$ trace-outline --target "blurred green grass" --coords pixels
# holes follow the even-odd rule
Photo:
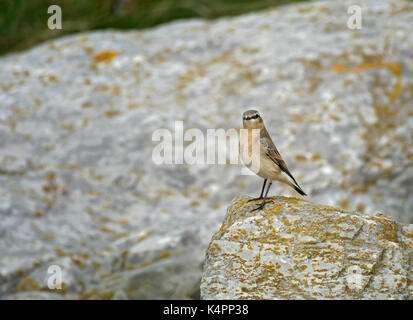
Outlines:
[[[177,19],[200,17],[207,19],[211,19],[222,16],[232,16],[294,2],[307,1],[305,0],[0,0],[0,55],[29,48],[45,40],[83,31],[111,28],[116,29],[141,29],[150,27]],[[59,30],[48,30],[47,21],[50,16],[47,12],[47,8],[55,3],[62,8],[62,22],[63,28]]]

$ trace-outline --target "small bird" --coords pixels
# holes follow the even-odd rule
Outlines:
[[[246,166],[264,180],[260,196],[249,201],[264,199],[257,208],[251,211],[263,209],[266,203],[270,203],[272,201],[266,201],[267,195],[273,181],[276,180],[288,185],[301,195],[306,196],[306,194],[299,185],[292,175],[273,142],[265,127],[263,120],[257,110],[249,110],[243,113],[243,128],[248,130],[244,140],[241,135],[240,144],[240,150],[241,158]],[[253,135],[253,129],[259,129],[259,134]],[[264,190],[268,179],[269,183],[264,196]],[[245,156],[248,150],[248,157]],[[256,165],[254,168],[254,160]]]

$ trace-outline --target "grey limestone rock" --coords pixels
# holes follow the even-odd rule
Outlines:
[[[413,299],[413,225],[398,223],[385,214],[365,214],[317,204],[297,198],[275,197],[272,203],[266,205],[264,210],[251,212],[258,202],[248,202],[249,198],[238,199],[230,206],[220,229],[214,234],[207,251],[201,287],[201,298],[206,299]]]

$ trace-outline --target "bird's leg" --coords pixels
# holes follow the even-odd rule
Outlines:
[[[263,196],[265,187],[267,180],[268,179],[265,179],[263,184],[260,196],[257,198],[250,199],[248,202],[253,201],[259,200],[263,199]]]
[[[272,181],[270,181],[265,194],[263,201],[260,203],[258,207],[250,211],[252,212],[258,210],[262,210],[264,208],[265,204],[273,202],[274,201],[266,201],[267,196],[270,188],[272,184]]]

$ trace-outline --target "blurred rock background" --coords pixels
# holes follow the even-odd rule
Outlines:
[[[119,29],[123,30],[147,28],[175,20],[193,18],[213,19],[222,16],[232,16],[290,3],[307,1],[305,0],[219,0],[90,0],[1,0],[0,5],[0,54],[26,49],[43,41],[74,33],[100,29]],[[47,12],[48,7],[52,5],[59,5],[63,10],[64,27],[60,30],[51,30],[47,28],[47,19],[51,16]]]
[[[90,9],[83,16],[73,9],[84,2],[62,1],[63,31],[45,31],[44,39],[36,26],[23,18],[34,14],[36,1],[14,1],[26,9],[21,11],[12,5],[4,8],[21,14],[21,22],[6,23],[9,15],[2,15],[1,50],[8,53],[0,61],[0,299],[47,298],[57,299],[80,298],[120,299],[169,298],[198,298],[202,266],[207,245],[223,219],[227,206],[235,196],[246,194],[254,196],[260,192],[262,180],[254,176],[240,175],[241,167],[232,165],[156,165],[152,160],[152,152],[157,142],[152,141],[152,133],[161,127],[173,131],[175,120],[184,120],[184,129],[232,128],[241,126],[241,113],[254,106],[263,114],[268,129],[293,174],[313,202],[367,212],[383,212],[402,222],[413,222],[413,152],[413,58],[413,4],[408,1],[359,1],[362,9],[362,29],[354,30],[347,28],[349,1],[314,2],[270,8],[234,17],[180,20],[146,30],[132,30],[179,18],[236,14],[274,4],[270,0],[255,8],[223,1],[221,12],[212,5],[186,15],[159,14],[173,2],[159,1],[125,2],[114,6],[106,4],[109,13],[92,18]],[[146,25],[120,23],[134,12],[133,5],[161,6],[155,12],[135,13],[153,19]],[[48,267],[58,265],[62,271],[63,287],[59,290],[48,289]],[[115,30],[87,31],[51,40],[21,52],[9,52],[29,47],[40,40],[85,30],[108,27],[110,18],[114,28],[133,28],[125,31]],[[270,194],[294,195],[280,185],[274,185]],[[47,15],[45,5],[38,18],[45,30]],[[89,21],[83,25],[70,21],[71,12],[77,22]],[[28,33],[20,40],[24,25]]]

